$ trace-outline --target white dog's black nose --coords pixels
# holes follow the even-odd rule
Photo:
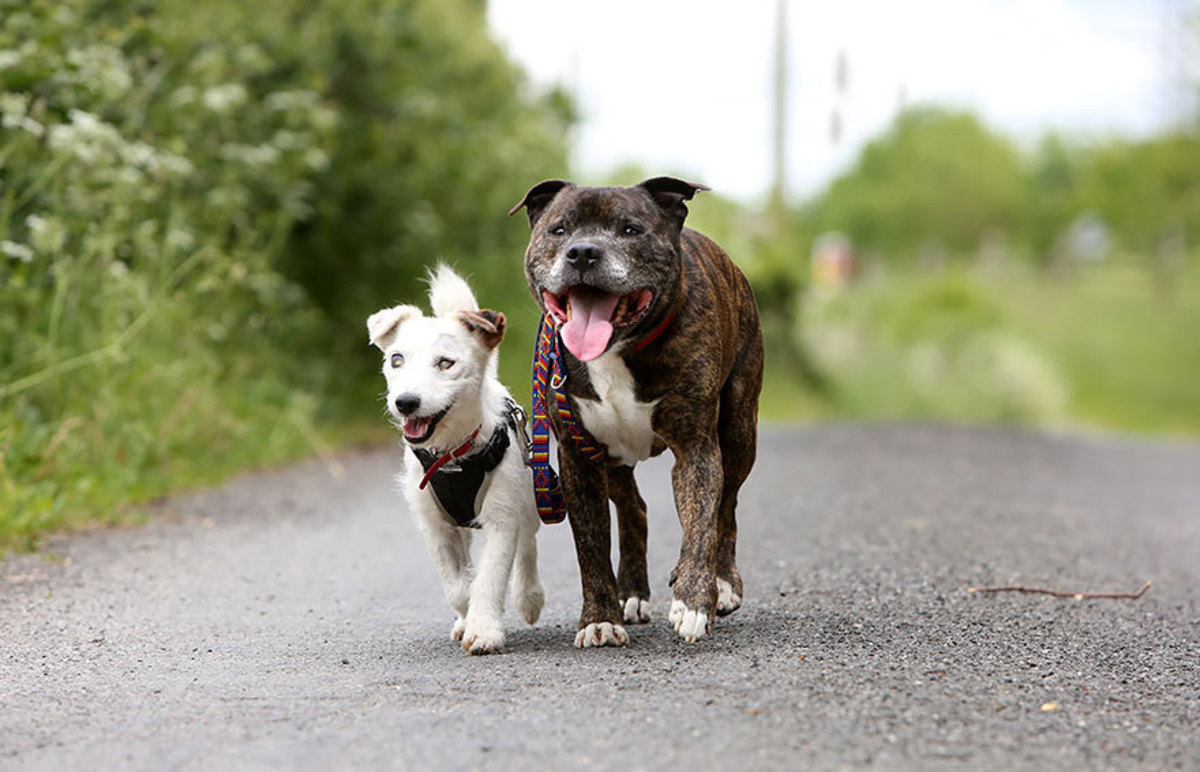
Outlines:
[[[408,415],[419,409],[421,401],[419,396],[412,394],[402,394],[395,399],[395,404],[397,411],[404,415]]]
[[[569,247],[565,256],[568,264],[580,271],[586,271],[600,262],[602,255],[602,250],[596,245],[586,242],[582,242]]]

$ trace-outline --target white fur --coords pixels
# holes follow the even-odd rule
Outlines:
[[[625,622],[631,624],[639,624],[648,623],[651,619],[650,605],[648,601],[635,597],[629,597],[625,602],[623,609],[623,617]]]
[[[723,614],[731,613],[741,607],[741,597],[733,591],[733,587],[731,583],[725,579],[717,578],[717,584],[718,594],[717,609],[718,613]]]
[[[625,465],[631,465],[650,457],[656,435],[651,424],[656,402],[639,402],[636,398],[635,384],[632,374],[618,352],[610,351],[587,364],[588,374],[599,400],[577,399],[582,423],[593,436],[607,447],[609,456]]]
[[[694,643],[708,635],[711,629],[711,623],[706,613],[690,609],[681,601],[673,598],[668,617],[675,631],[688,643]]]
[[[624,646],[628,645],[628,636],[622,625],[605,622],[588,624],[583,630],[578,631],[575,641],[575,647],[580,648],[599,647],[617,645]]]
[[[456,526],[441,510],[430,487],[418,489],[424,470],[410,447],[404,455],[404,469],[400,477],[401,488],[441,578],[446,599],[457,614],[450,636],[472,654],[498,653],[505,643],[502,615],[511,573],[515,606],[530,625],[537,621],[544,603],[544,590],[537,571],[536,533],[540,525],[533,496],[531,475],[515,437],[499,465],[488,475],[478,497],[476,518],[483,540],[477,566],[471,567],[472,530]],[[416,306],[400,306],[374,313],[367,322],[371,341],[384,352],[383,372],[388,384],[387,407],[397,421],[403,421],[394,404],[400,394],[414,394],[421,399],[420,415],[431,415],[448,410],[424,445],[432,449],[457,448],[480,426],[477,443],[482,447],[496,430],[504,431],[506,389],[495,376],[496,353],[456,317],[459,312],[479,310],[468,285],[448,268],[440,265],[431,280],[430,302],[437,315],[427,318]],[[391,366],[393,353],[405,358],[401,367]],[[442,359],[454,360],[454,365],[444,370],[437,366]]]

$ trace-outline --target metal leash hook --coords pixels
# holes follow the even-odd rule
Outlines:
[[[528,433],[527,424],[527,416],[522,407],[514,402],[511,408],[511,415],[516,432],[521,443],[524,462],[527,467],[532,466],[533,460],[532,444]]]

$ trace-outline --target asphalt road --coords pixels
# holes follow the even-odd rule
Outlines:
[[[451,615],[425,550],[390,480],[399,458],[395,448],[344,455],[340,480],[319,462],[239,478],[221,489],[171,500],[143,528],[92,532],[50,542],[51,556],[17,556],[0,565],[0,769],[659,769],[930,768],[1011,769],[1200,769],[1200,446],[917,426],[837,426],[763,432],[758,465],[742,496],[740,557],[747,602],[703,643],[684,645],[668,628],[666,579],[680,540],[668,488],[668,460],[644,464],[638,474],[649,508],[654,621],[631,629],[629,648],[578,651],[572,645],[580,589],[567,525],[542,529],[540,562],[549,597],[541,623],[528,628],[509,610],[509,650],[501,656],[470,658],[448,639]],[[1154,587],[1139,600],[1079,600],[1030,595],[971,595],[968,585],[1017,582],[1077,590],[1134,590],[1150,578]]]

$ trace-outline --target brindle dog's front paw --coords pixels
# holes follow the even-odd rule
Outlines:
[[[691,608],[678,599],[673,599],[669,615],[669,619],[676,633],[680,635],[686,643],[694,643],[711,633],[711,614],[701,610]]]
[[[718,594],[716,612],[718,616],[726,616],[736,611],[741,607],[742,601],[740,591],[730,582],[724,579],[718,578],[717,583]]]
[[[650,602],[635,595],[631,596],[619,602],[623,610],[623,616],[625,624],[643,624],[648,623],[651,619]]]
[[[627,646],[629,641],[628,636],[623,626],[607,622],[589,624],[578,632],[575,639],[575,647],[580,648],[585,648],[607,646]]]

